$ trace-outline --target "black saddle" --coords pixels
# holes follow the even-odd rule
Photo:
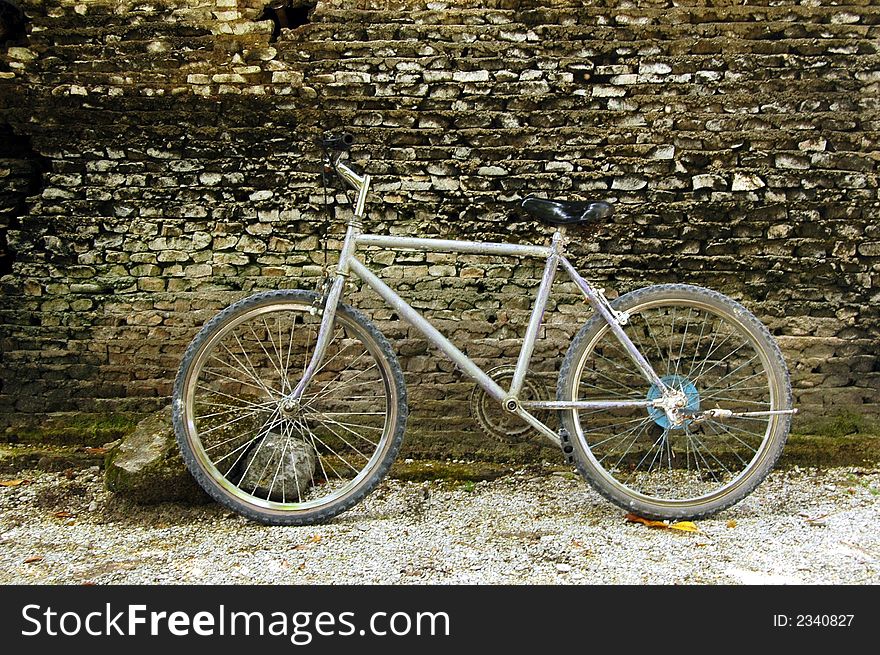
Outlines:
[[[613,214],[613,208],[609,203],[598,201],[579,201],[573,202],[565,201],[549,200],[533,197],[528,197],[521,204],[527,213],[546,223],[553,225],[572,225],[592,223],[608,218]]]

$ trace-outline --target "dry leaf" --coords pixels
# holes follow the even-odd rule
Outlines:
[[[55,512],[54,511],[53,516],[57,518],[70,518],[74,516],[75,515],[71,512],[66,510],[62,510],[62,511]]]
[[[310,537],[307,541],[301,544],[294,546],[294,549],[301,550],[309,547],[309,545],[314,544],[320,542],[322,538],[321,535],[315,535]]]
[[[627,521],[636,523],[640,523],[649,527],[666,528],[670,527],[665,522],[661,521],[650,520],[639,516],[632,513],[628,513],[625,517]]]
[[[625,518],[630,522],[640,523],[648,527],[666,529],[673,529],[686,532],[698,532],[698,528],[693,522],[687,521],[676,522],[671,524],[663,521],[649,520],[632,513],[628,513]]]
[[[811,525],[818,526],[825,526],[826,524],[825,519],[838,512],[830,512],[828,513],[812,517],[803,513],[799,514],[804,517],[805,522]]]
[[[0,486],[9,487],[19,486],[19,485],[23,484],[27,481],[23,479],[14,479],[16,480],[0,481]]]
[[[44,557],[42,556],[34,556],[26,559],[24,561],[25,564],[35,563],[43,561]]]
[[[727,521],[726,526],[729,528],[735,528],[737,525],[737,521],[733,519]]]

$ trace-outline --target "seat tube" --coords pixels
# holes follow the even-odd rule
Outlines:
[[[519,355],[510,389],[508,394],[510,398],[517,398],[521,390],[528,371],[528,367],[542,322],[550,292],[557,271],[563,240],[563,233],[560,229],[553,237],[553,250],[547,259],[535,303],[524,338],[522,347]]]

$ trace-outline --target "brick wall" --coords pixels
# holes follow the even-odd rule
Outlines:
[[[608,198],[618,205],[614,220],[598,234],[574,233],[573,258],[599,286],[621,293],[649,283],[681,281],[711,286],[738,298],[766,321],[786,351],[804,421],[842,412],[878,414],[880,245],[877,185],[880,9],[870,3],[678,1],[595,2],[362,0],[318,2],[307,24],[272,38],[273,23],[259,18],[264,2],[244,0],[142,2],[23,0],[30,22],[27,42],[3,49],[0,67],[0,140],[27,139],[30,151],[0,152],[0,194],[15,211],[0,213],[0,245],[8,240],[0,306],[0,424],[8,425],[77,413],[148,412],[166,403],[181,352],[200,325],[228,302],[261,288],[316,286],[323,261],[323,199],[314,137],[324,128],[347,128],[358,138],[353,155],[375,179],[368,228],[396,234],[541,242],[548,232],[517,213],[519,200],[529,192],[572,198]],[[377,270],[483,365],[513,364],[542,262],[399,253],[376,256]],[[429,358],[425,342],[395,321],[373,296],[356,291],[354,298],[398,345],[411,388],[413,452],[459,443],[455,453],[511,454],[505,447],[477,443],[466,405],[472,385],[444,361]],[[550,389],[567,341],[587,314],[568,284],[551,297],[552,315],[534,367]],[[16,186],[17,170],[45,161],[40,188]],[[329,248],[337,247],[343,221],[333,220]],[[347,216],[347,205],[335,202],[335,218]]]

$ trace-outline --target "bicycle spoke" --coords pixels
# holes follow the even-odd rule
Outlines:
[[[243,415],[219,425],[213,426],[200,432],[203,436],[237,423],[259,413],[262,409],[255,409]]]
[[[379,442],[374,442],[351,428],[356,427],[363,429],[370,429],[380,431],[384,430],[381,428],[344,423],[334,420],[322,413],[318,412],[315,412],[307,415],[310,417],[324,417],[326,421],[320,421],[320,419],[316,419],[327,427],[328,430],[333,430],[325,423],[330,423],[341,427],[346,431],[357,436],[372,445],[377,446]]]
[[[663,361],[664,358],[663,351],[651,328],[651,324],[646,317],[642,317],[642,320],[647,329],[649,335],[655,344],[658,354],[658,361]]]
[[[264,387],[260,386],[231,377],[217,372],[206,367],[202,369],[203,371],[216,377],[252,388],[257,390],[264,391]]]
[[[215,466],[237,452],[241,451],[236,459],[223,475],[227,479],[234,468],[236,467],[241,459],[247,451],[248,447],[258,440],[263,438],[268,435],[280,421],[276,414],[269,419],[273,422],[270,424],[267,422],[259,431],[256,436],[242,444],[229,453],[219,458],[214,462]]]
[[[605,325],[596,321],[595,332],[583,335],[576,365],[571,366],[567,390],[575,399],[640,399],[661,401],[625,413],[619,408],[591,413],[577,411],[562,412],[563,422],[573,426],[573,441],[593,455],[586,462],[591,470],[590,479],[603,487],[609,496],[629,507],[632,498],[648,499],[664,507],[688,506],[700,499],[722,497],[737,479],[752,472],[754,459],[765,444],[773,426],[783,422],[764,417],[741,421],[732,416],[710,421],[705,413],[714,405],[733,412],[777,409],[764,354],[740,323],[741,308],[715,299],[720,296],[694,288],[665,287],[662,294],[640,306],[619,305],[628,317],[626,329],[634,346],[645,355],[665,386],[677,392],[678,406],[662,405],[664,387],[643,379],[640,371],[631,371],[631,357]],[[633,293],[633,297],[651,298],[651,289]]]
[[[195,388],[211,394],[217,395],[237,401],[244,403],[246,406],[255,407],[261,407],[262,404],[243,400],[239,397],[234,396],[211,388],[199,385]]]
[[[701,371],[700,374],[692,379],[695,385],[707,373],[712,370],[735,353],[747,345],[744,343],[737,347],[738,348],[725,357],[712,364],[714,365],[705,371]],[[718,382],[722,381],[758,357],[756,353],[746,362],[724,376]]]
[[[334,387],[331,391],[335,391],[341,388],[352,380],[371,369],[366,369],[361,371],[355,376],[344,383],[339,385],[334,385],[334,382],[339,379],[344,372],[352,367],[363,357],[368,354],[365,352],[359,355],[354,361],[338,372],[336,376],[332,379],[320,390],[310,397],[310,402],[313,401],[319,400],[324,397],[324,391],[330,387]]]
[[[210,403],[200,400],[197,402],[201,404],[230,407],[231,408],[220,412],[216,412],[209,414],[199,415],[195,415],[196,421],[230,414],[234,412],[240,412],[245,407],[239,406],[220,405],[215,403]],[[266,409],[273,405],[275,401],[269,401],[258,406],[261,409]]]
[[[734,435],[724,426],[713,421],[709,422],[718,427],[724,432],[732,437],[744,445],[748,448],[751,448],[751,446]],[[736,450],[732,451],[734,456],[738,459],[743,466],[747,466],[748,461],[742,458]],[[757,452],[757,448],[753,448],[751,452]]]
[[[739,398],[717,395],[724,392],[721,390],[715,394],[700,399],[704,402],[708,402],[709,400],[722,401],[728,401],[737,404],[746,404],[755,405],[763,407],[769,407],[770,403],[767,401],[755,401],[742,398]]]
[[[248,327],[255,340],[258,344],[266,359],[271,365],[282,381],[283,385],[283,377],[281,371],[267,350],[252,324],[248,324]],[[271,332],[266,325],[264,317],[262,320],[263,325],[266,326],[267,335],[271,342]],[[274,342],[273,347],[274,349]]]
[[[310,436],[319,444],[336,456],[337,459],[350,468],[356,475],[360,473],[360,469],[358,469],[353,466],[345,459],[340,455],[331,447],[324,442],[315,432],[310,430]],[[335,473],[335,469],[328,463],[328,464]],[[341,478],[337,473],[336,475]]]
[[[674,329],[675,325],[675,319],[677,311],[677,307],[673,307],[673,313],[671,323],[668,347],[666,352],[670,354],[666,358],[666,375],[669,376],[670,372],[672,347],[673,339],[675,331]]]
[[[218,344],[233,358],[240,367],[241,371],[246,373],[250,377],[260,386],[267,395],[274,397],[277,395],[268,388],[248,360],[248,367],[245,367],[234,353],[227,347],[225,343]],[[238,338],[233,334],[234,339],[238,342]],[[239,345],[244,353],[244,350],[239,341]]]
[[[700,333],[695,342],[694,352],[688,371],[685,375],[686,378],[689,378],[692,371],[693,371],[694,365],[699,354],[700,345],[702,342],[706,326],[709,321],[703,320],[700,324]],[[711,344],[710,345],[710,351],[711,349]],[[714,345],[714,338],[713,343]]]
[[[398,412],[402,389],[397,366],[385,345],[375,339],[368,323],[339,307],[327,346],[327,356],[317,365],[310,393],[296,402],[288,396],[295,387],[295,375],[309,367],[322,321],[311,319],[315,297],[302,291],[258,293],[251,304],[239,303],[227,319],[208,324],[214,330],[192,362],[183,395],[188,419],[183,423],[197,463],[216,487],[211,494],[228,497],[232,506],[242,505],[268,523],[288,523],[287,517],[328,517],[349,506],[354,494],[364,494],[381,476],[372,475],[395,450],[390,443],[403,437]]]
[[[739,382],[724,388],[719,391],[724,392],[731,390],[735,388],[739,385],[755,377],[762,376],[764,375],[764,371],[760,371],[747,377],[743,379]],[[708,387],[709,391],[710,390],[716,387]]]
[[[685,326],[682,337],[681,345],[679,349],[678,356],[676,359],[673,375],[678,376],[680,363],[682,358],[687,337],[688,329],[690,325],[690,318],[691,318],[693,309],[689,308]]]
[[[330,481],[327,475],[322,458],[318,455],[317,445],[315,442],[315,437],[305,421],[296,420],[293,424],[295,427],[305,439],[305,435],[300,428],[304,429],[308,434],[311,445],[315,451],[317,462],[320,467],[326,483],[329,485]],[[312,482],[314,482],[314,478],[312,476]]]
[[[617,462],[612,468],[617,468],[632,446],[638,438],[642,429],[650,423],[650,417],[641,419],[637,425],[614,437],[619,441],[625,440],[629,435],[633,434],[635,435],[630,442],[623,454]],[[599,461],[601,463],[610,455],[615,451],[611,449],[608,454],[602,457]]]

